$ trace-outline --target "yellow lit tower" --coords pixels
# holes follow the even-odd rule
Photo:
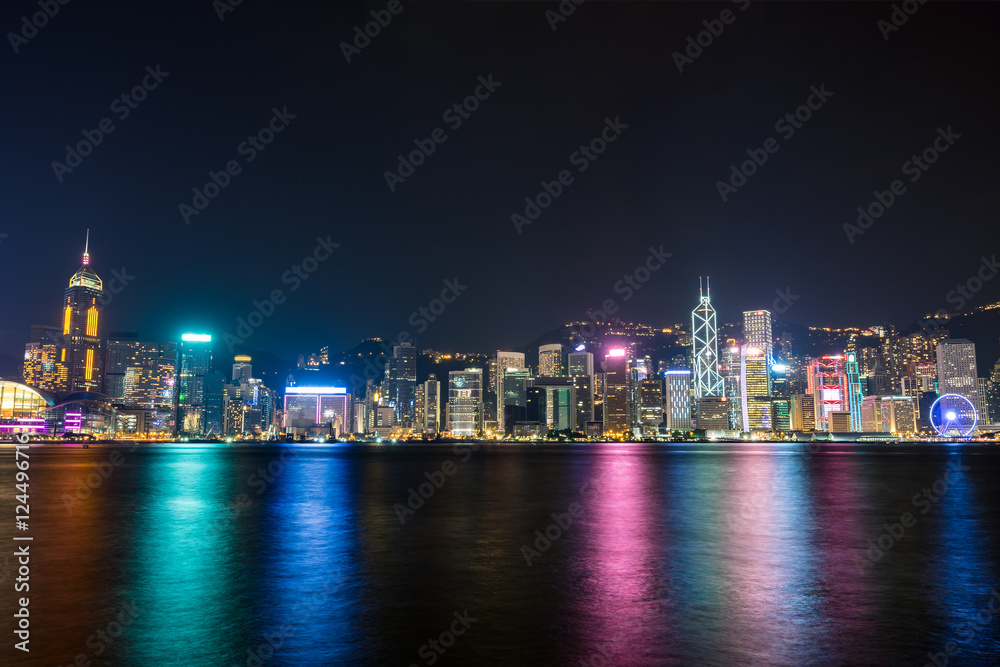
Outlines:
[[[61,357],[68,369],[68,392],[95,392],[101,390],[103,364],[101,351],[100,324],[102,310],[103,282],[89,266],[89,228],[81,268],[72,276],[64,293],[62,328],[63,343]]]

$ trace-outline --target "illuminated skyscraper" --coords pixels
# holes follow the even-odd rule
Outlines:
[[[569,375],[573,377],[576,394],[577,429],[584,433],[586,429],[586,422],[595,420],[595,384],[593,354],[582,350],[578,347],[578,351],[573,352],[568,355],[568,367]]]
[[[481,369],[475,368],[469,368],[464,371],[449,371],[448,430],[455,436],[473,437],[482,433],[484,417],[483,388],[483,373]]]
[[[691,385],[691,371],[678,369],[665,371],[664,376],[666,385],[665,390],[666,431],[687,431],[692,428]]]
[[[834,356],[826,355],[810,361],[807,372],[807,382],[808,392],[814,396],[816,415],[816,429],[822,431],[830,431],[830,412],[850,412],[848,378],[843,365],[843,357],[839,355]]]
[[[637,393],[639,416],[643,437],[654,437],[660,434],[660,428],[663,421],[663,381],[659,378],[648,378],[640,381]]]
[[[605,358],[604,419],[604,433],[610,437],[619,438],[631,436],[631,432],[627,360],[625,349],[618,348],[609,350]]]
[[[744,311],[744,341],[748,347],[762,349],[769,361],[773,361],[773,342],[771,312],[766,310]]]
[[[252,357],[245,355],[237,355],[234,359],[234,363],[232,369],[232,379],[234,382],[242,380],[248,380],[252,378]]]
[[[416,377],[416,348],[407,343],[393,347],[393,356],[389,358],[385,372],[386,382],[383,387],[384,391],[384,403],[392,406],[394,410],[394,422],[404,427],[409,427],[413,426]]]
[[[435,435],[441,431],[441,398],[440,383],[437,379],[435,374],[430,374],[428,378],[422,386],[423,389],[422,394],[423,401],[422,412],[423,417],[422,428],[424,434],[431,435]]]
[[[948,339],[939,343],[936,348],[937,358],[938,393],[942,396],[946,394],[956,394],[962,396],[972,403],[978,415],[980,411],[979,402],[979,391],[976,364],[975,344],[966,339]],[[970,419],[972,415],[965,415],[965,419]]]
[[[523,402],[519,403],[517,401],[511,402],[506,401],[510,397],[505,394],[503,380],[508,369],[525,369],[525,357],[524,353],[509,351],[498,350],[493,368],[495,375],[492,379],[491,385],[497,396],[497,415],[498,427],[501,432],[505,431],[504,405],[523,405]],[[523,386],[521,397],[523,401]]]
[[[757,430],[771,430],[773,426],[771,411],[771,406],[768,357],[763,349],[744,345],[741,349],[741,385],[742,393],[741,398],[743,418],[742,430],[746,431]]]
[[[724,382],[718,371],[717,328],[716,313],[710,303],[710,286],[704,294],[699,285],[699,304],[692,312],[692,361],[694,368],[693,375],[696,399],[707,396],[724,396]]]
[[[103,309],[103,282],[90,267],[89,230],[81,267],[71,278],[64,293],[61,362],[66,364],[68,372],[68,392],[100,392],[103,375],[103,357],[101,353],[100,320]]]
[[[861,403],[863,399],[863,394],[861,386],[859,367],[855,353],[847,353],[846,358],[845,368],[847,383],[847,407],[851,414],[851,427],[853,432],[861,432],[862,427],[861,410]]]
[[[538,376],[557,376],[562,375],[562,344],[548,344],[539,347],[539,363]]]
[[[212,337],[208,334],[184,333],[178,350],[177,379],[177,432],[197,437],[205,435],[208,431],[208,425],[206,417],[206,376],[211,372],[212,358]],[[220,400],[218,419],[221,423],[221,386],[219,386]]]

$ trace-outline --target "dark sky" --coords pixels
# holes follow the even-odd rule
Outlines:
[[[1,47],[4,140],[0,184],[0,265],[3,270],[0,353],[20,355],[32,323],[57,323],[60,294],[79,264],[86,228],[90,227],[92,265],[106,282],[123,269],[135,278],[106,306],[105,330],[136,330],[146,339],[175,339],[183,330],[207,330],[220,337],[277,288],[288,297],[246,342],[287,358],[326,345],[345,350],[365,336],[417,333],[408,316],[440,295],[446,278],[468,287],[417,339],[418,347],[483,351],[522,344],[614,297],[624,319],[662,325],[691,318],[699,275],[710,274],[720,319],[735,322],[743,309],[771,306],[780,288],[799,296],[783,318],[800,323],[838,326],[910,322],[923,312],[949,306],[947,292],[979,270],[981,256],[997,252],[998,94],[1000,3],[925,3],[886,41],[876,24],[893,10],[884,3],[720,3],[586,2],[553,31],[544,13],[557,3],[402,3],[402,11],[347,64],[339,47],[386,2],[283,3],[245,0],[221,22],[211,1],[178,3],[70,2],[14,54],[9,35]],[[715,184],[771,136],[780,149],[725,203]],[[533,224],[516,233],[511,217],[564,169],[575,179]],[[392,193],[383,174],[438,127],[448,138]],[[843,228],[897,178],[907,187],[883,216],[851,245]],[[243,169],[188,225],[177,209],[232,159]],[[57,181],[52,165],[106,117],[116,126],[78,167]],[[736,18],[680,73],[671,57],[727,8]],[[272,108],[286,109],[296,118],[249,164],[237,146],[272,120]],[[961,137],[914,183],[901,167],[950,126]],[[613,287],[660,246],[673,255],[628,302]],[[281,276],[315,250],[317,235],[342,245],[294,292]],[[582,174],[569,156],[599,135],[608,117],[629,125]],[[441,116],[489,75],[501,85],[455,130]],[[811,85],[834,93],[789,139],[775,129],[776,120],[807,102]],[[170,74],[122,120],[111,102],[143,81],[147,66]],[[20,0],[3,3],[0,28],[15,32],[37,4]],[[1000,299],[1000,279],[969,300],[967,308]]]

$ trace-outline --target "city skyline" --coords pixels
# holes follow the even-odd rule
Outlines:
[[[68,6],[25,43],[12,44],[5,70],[12,89],[39,93],[9,100],[9,168],[0,190],[7,207],[0,228],[0,261],[13,275],[34,276],[20,289],[3,293],[0,354],[17,358],[29,324],[46,320],[56,273],[33,270],[42,256],[57,268],[78,258],[81,232],[90,227],[95,261],[115,287],[116,328],[171,339],[183,331],[230,332],[277,288],[286,301],[245,342],[285,357],[326,344],[341,350],[368,336],[408,331],[433,348],[490,350],[524,343],[615,298],[622,319],[662,326],[690,310],[685,285],[697,275],[712,275],[721,322],[733,322],[741,310],[787,305],[783,319],[827,327],[879,322],[905,326],[930,309],[964,310],[1000,299],[996,280],[958,293],[994,253],[974,241],[992,225],[991,166],[1000,147],[991,106],[980,90],[1000,63],[989,45],[998,11],[992,4],[924,5],[888,36],[879,26],[892,12],[879,4],[590,3],[552,27],[543,4],[526,3],[408,8],[348,61],[342,49],[371,10],[346,3],[294,12],[246,3],[219,17],[212,8],[161,7],[152,22],[147,8],[112,2],[85,13]],[[115,127],[67,173],[53,167],[106,119]],[[402,163],[440,127],[447,138],[390,191],[384,173],[410,172]],[[465,288],[434,321],[419,316],[455,280]],[[706,46],[688,46],[726,8],[736,17]],[[410,41],[429,29],[444,48],[412,51]],[[642,283],[649,247],[671,256]],[[499,246],[525,270],[502,270],[488,255]],[[0,18],[16,35],[24,11],[12,5]],[[173,37],[193,29],[194,51],[180,54]],[[515,226],[510,217],[532,215],[536,199],[546,205],[528,225]],[[54,118],[36,108],[63,108],[70,98],[74,107]],[[260,40],[289,47],[259,53]],[[510,303],[516,294],[516,317],[496,305]],[[476,54],[456,66],[452,52]],[[182,217],[179,205],[202,209]],[[121,25],[142,25],[141,37]],[[334,293],[335,308],[320,307]]]

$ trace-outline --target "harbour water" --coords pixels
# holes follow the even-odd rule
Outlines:
[[[236,447],[192,444],[145,446],[33,445],[30,449],[30,518],[28,531],[14,530],[15,464],[12,446],[0,446],[0,512],[6,519],[0,561],[0,615],[7,619],[2,664],[49,665],[292,665],[925,665],[984,665],[1000,658],[1000,533],[1000,447],[984,445],[789,444],[785,443],[506,445],[324,445]],[[15,650],[15,598],[30,597],[30,654]],[[30,544],[30,591],[14,593],[17,545]]]

